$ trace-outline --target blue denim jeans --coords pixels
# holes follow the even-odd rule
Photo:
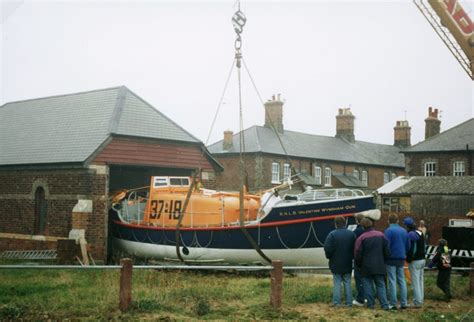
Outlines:
[[[354,274],[355,284],[357,292],[356,299],[359,303],[364,303],[365,299],[363,283],[361,274],[360,270],[361,269],[356,266],[354,266]]]
[[[424,272],[425,262],[424,258],[419,260],[413,261],[409,264],[409,269],[411,277],[412,283],[414,302],[414,306],[422,306],[424,298]]]
[[[346,273],[348,274],[333,274],[333,304],[337,306],[341,304],[341,283],[343,284],[345,292],[346,301],[346,305],[350,307],[351,305],[352,307],[352,300],[351,277],[351,273]]]
[[[403,308],[407,306],[407,290],[405,277],[404,270],[404,266],[396,266],[386,265],[386,268],[388,280],[388,288],[387,293],[390,306],[397,306],[397,284],[400,291],[400,304]]]
[[[384,310],[388,309],[387,297],[385,284],[384,275],[371,275],[367,277],[363,277],[364,292],[367,300],[367,307],[373,310],[375,306],[374,287],[374,282],[376,288],[377,296],[381,305]]]

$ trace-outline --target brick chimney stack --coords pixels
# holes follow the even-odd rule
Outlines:
[[[265,108],[265,124],[264,126],[268,128],[272,128],[272,123],[277,132],[282,133],[284,132],[283,119],[283,106],[284,102],[280,98],[280,94],[278,94],[276,98],[274,94],[271,100],[269,100],[264,104]]]
[[[408,121],[404,120],[405,121],[398,121],[396,122],[396,126],[394,128],[394,145],[400,148],[405,148],[411,146],[411,128],[409,125]]]
[[[233,147],[233,131],[227,130],[225,131],[224,132],[223,149],[228,151],[232,149]]]
[[[429,107],[429,111],[428,116],[425,120],[425,140],[431,137],[440,133],[440,126],[441,120],[439,120],[438,115],[438,109],[434,109],[434,112],[432,107]]]
[[[336,117],[336,138],[342,138],[350,142],[355,142],[354,129],[354,121],[355,117],[351,112],[350,108],[340,108],[337,116]]]

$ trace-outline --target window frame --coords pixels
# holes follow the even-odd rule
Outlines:
[[[283,181],[287,181],[290,177],[291,179],[291,165],[288,163],[284,163],[283,172]]]
[[[390,177],[390,181],[392,181],[397,178],[397,176],[396,172],[391,172]]]
[[[436,176],[437,167],[437,163],[434,161],[427,161],[423,163],[424,172],[424,176]]]
[[[360,180],[360,171],[358,169],[354,169],[353,171],[353,175],[356,179]]]
[[[332,173],[332,169],[329,167],[325,167],[324,184],[324,186],[332,186],[332,179],[331,181]]]
[[[314,176],[316,183],[316,184],[321,185],[322,183],[322,168],[320,166],[316,165],[314,165]],[[319,176],[318,174],[319,172]]]
[[[280,172],[280,163],[278,162],[273,161],[272,164],[271,181],[271,183],[275,184],[279,184],[281,183]],[[277,180],[274,179],[278,178],[277,179]]]
[[[388,172],[384,172],[383,184],[385,185],[386,184],[390,182],[391,181],[390,178],[390,173]]]
[[[465,162],[463,161],[454,161],[453,164],[453,176],[465,176]],[[456,168],[459,168],[456,166],[460,166],[461,170]]]
[[[368,186],[368,178],[369,180],[368,172],[367,170],[363,170],[361,175],[361,179],[362,183],[366,186]]]

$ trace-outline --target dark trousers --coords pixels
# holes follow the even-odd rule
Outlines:
[[[364,289],[363,284],[360,268],[356,266],[354,266],[354,274],[355,284],[357,292],[356,300],[360,303],[364,303],[365,299]]]
[[[437,285],[444,293],[447,299],[451,299],[450,283],[451,271],[450,269],[446,270],[439,269],[437,279]]]

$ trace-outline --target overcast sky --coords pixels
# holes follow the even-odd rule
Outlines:
[[[243,55],[258,90],[264,100],[279,92],[284,100],[284,129],[314,134],[334,136],[338,108],[350,107],[356,116],[355,131],[356,140],[393,144],[393,130],[396,120],[408,120],[412,128],[412,145],[424,139],[424,120],[429,106],[441,109],[442,131],[473,117],[474,113],[473,83],[412,2],[413,1],[242,1],[241,9],[248,19],[243,31]],[[232,15],[237,10],[234,0],[225,1],[81,2],[46,2],[2,1],[0,103],[125,85],[199,139],[206,140],[228,74],[234,58],[235,35],[231,22]],[[237,75],[233,73],[209,143],[221,140],[224,130],[238,131]],[[244,126],[264,125],[264,111],[247,75],[243,69],[242,85]],[[463,1],[464,8],[474,17],[471,1]]]

